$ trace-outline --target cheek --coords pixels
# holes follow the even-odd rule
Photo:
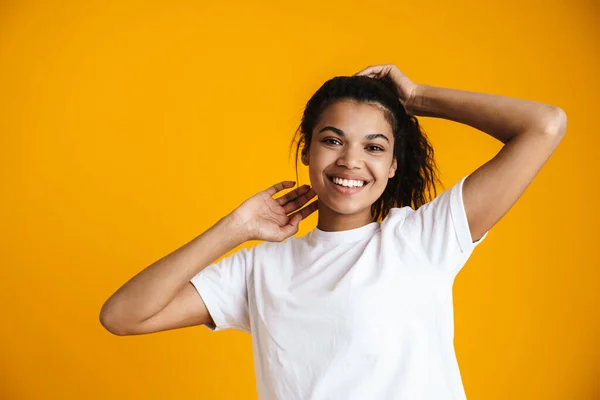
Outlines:
[[[322,186],[326,184],[324,182],[326,178],[323,174],[323,169],[320,165],[310,164],[309,167],[309,176],[311,181],[311,185],[317,189]]]
[[[323,155],[317,152],[313,152],[310,157],[309,169],[309,173],[312,179],[316,179],[320,177],[322,179],[324,169],[328,166],[328,161]]]
[[[387,178],[389,173],[390,165],[391,165],[389,161],[386,160],[382,160],[375,163],[371,164],[373,173],[378,180],[386,180],[387,182]]]

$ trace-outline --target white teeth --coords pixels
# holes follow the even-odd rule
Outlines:
[[[341,185],[347,187],[361,187],[363,186],[365,182],[358,180],[351,180],[343,179],[336,177],[332,177],[333,182],[339,185]]]

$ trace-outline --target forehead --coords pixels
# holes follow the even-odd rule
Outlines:
[[[316,126],[315,133],[321,128],[328,125],[341,129],[347,136],[362,137],[367,134],[374,133],[381,133],[387,135],[391,141],[393,137],[392,127],[386,119],[381,105],[369,103],[359,103],[354,101],[344,100],[332,104],[323,111]]]

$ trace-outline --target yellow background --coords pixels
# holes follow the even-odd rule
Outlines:
[[[336,75],[349,75],[372,64],[394,63],[415,82],[532,99],[562,107],[569,117],[565,138],[522,198],[478,248],[455,282],[455,346],[468,399],[600,399],[600,314],[598,244],[599,58],[599,7],[597,1],[506,1],[499,3],[460,1],[363,2],[359,1],[247,2],[129,2],[4,1],[0,3],[0,81],[1,267],[0,292],[2,308],[0,399],[175,399],[191,398],[256,399],[250,336],[239,331],[211,332],[202,326],[133,337],[116,337],[104,330],[97,319],[103,302],[132,275],[195,237],[255,193],[281,180],[295,180],[293,161],[287,150],[306,101],[323,82]],[[498,153],[501,143],[472,128],[449,121],[420,118],[435,147],[446,189]],[[316,213],[301,224],[300,235],[316,226]],[[300,183],[309,182],[302,164]]]

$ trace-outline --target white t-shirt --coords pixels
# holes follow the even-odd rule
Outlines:
[[[465,178],[416,211],[409,207],[393,208],[381,223],[374,222],[352,230],[328,232],[315,228],[304,236],[293,236],[282,242],[262,242],[252,248],[244,248],[205,268],[191,280],[205,303],[215,323],[210,330],[238,329],[251,334],[258,395],[261,400],[387,399],[420,400],[466,399],[453,345],[454,329],[452,291],[453,280],[474,249],[487,235],[476,242],[472,242],[462,198],[462,186]]]

